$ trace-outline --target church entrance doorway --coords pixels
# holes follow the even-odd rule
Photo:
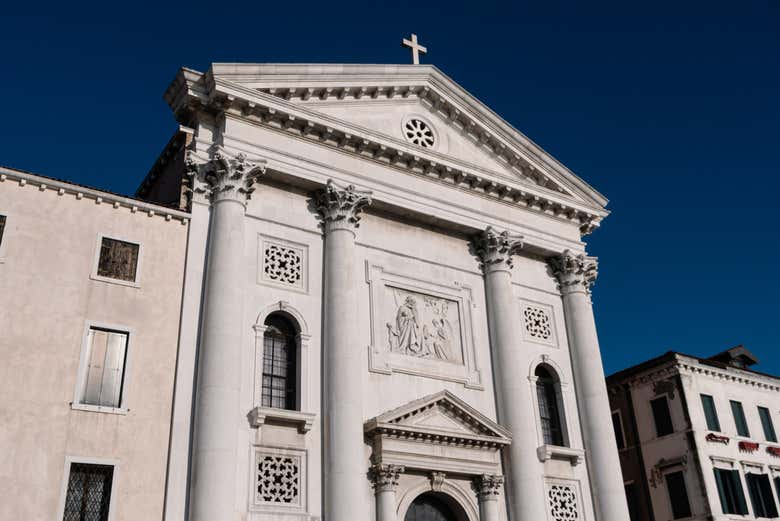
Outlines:
[[[447,498],[440,494],[428,493],[424,493],[417,497],[412,503],[406,513],[403,521],[465,521],[467,518],[463,515],[457,515],[452,505],[453,501],[447,501]]]

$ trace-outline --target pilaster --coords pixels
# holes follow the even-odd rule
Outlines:
[[[473,483],[477,494],[479,504],[480,516],[480,521],[498,521],[499,517],[498,500],[503,483],[503,476],[484,474],[475,479]]]

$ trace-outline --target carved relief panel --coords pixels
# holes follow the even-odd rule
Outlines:
[[[370,370],[386,374],[398,372],[439,379],[460,382],[468,387],[481,388],[481,378],[477,369],[471,323],[472,294],[470,288],[462,285],[445,285],[424,281],[400,274],[388,272],[380,265],[367,263],[367,279],[370,291],[371,332],[372,342],[369,348]]]

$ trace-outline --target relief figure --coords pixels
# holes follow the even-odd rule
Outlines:
[[[387,323],[389,350],[393,352],[421,358],[426,358],[450,362],[460,362],[457,355],[453,353],[454,336],[453,327],[448,316],[449,305],[446,300],[428,296],[422,296],[424,310],[418,310],[418,301],[414,296],[408,295],[404,296],[400,290],[393,290],[397,309],[394,323]],[[397,305],[400,299],[402,304]]]

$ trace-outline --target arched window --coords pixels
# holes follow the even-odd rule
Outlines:
[[[453,510],[443,499],[432,493],[424,493],[416,498],[411,504],[404,517],[404,521],[459,521],[462,516],[456,516]]]
[[[559,405],[557,388],[560,383],[552,371],[543,365],[539,365],[535,370],[536,382],[536,387],[542,431],[544,443],[548,445],[565,446],[562,417]]]
[[[296,337],[298,331],[289,319],[278,313],[273,313],[266,318],[265,323],[262,376],[262,387],[261,406],[266,407],[293,410],[297,409],[296,383],[297,371],[296,357],[297,345]]]

